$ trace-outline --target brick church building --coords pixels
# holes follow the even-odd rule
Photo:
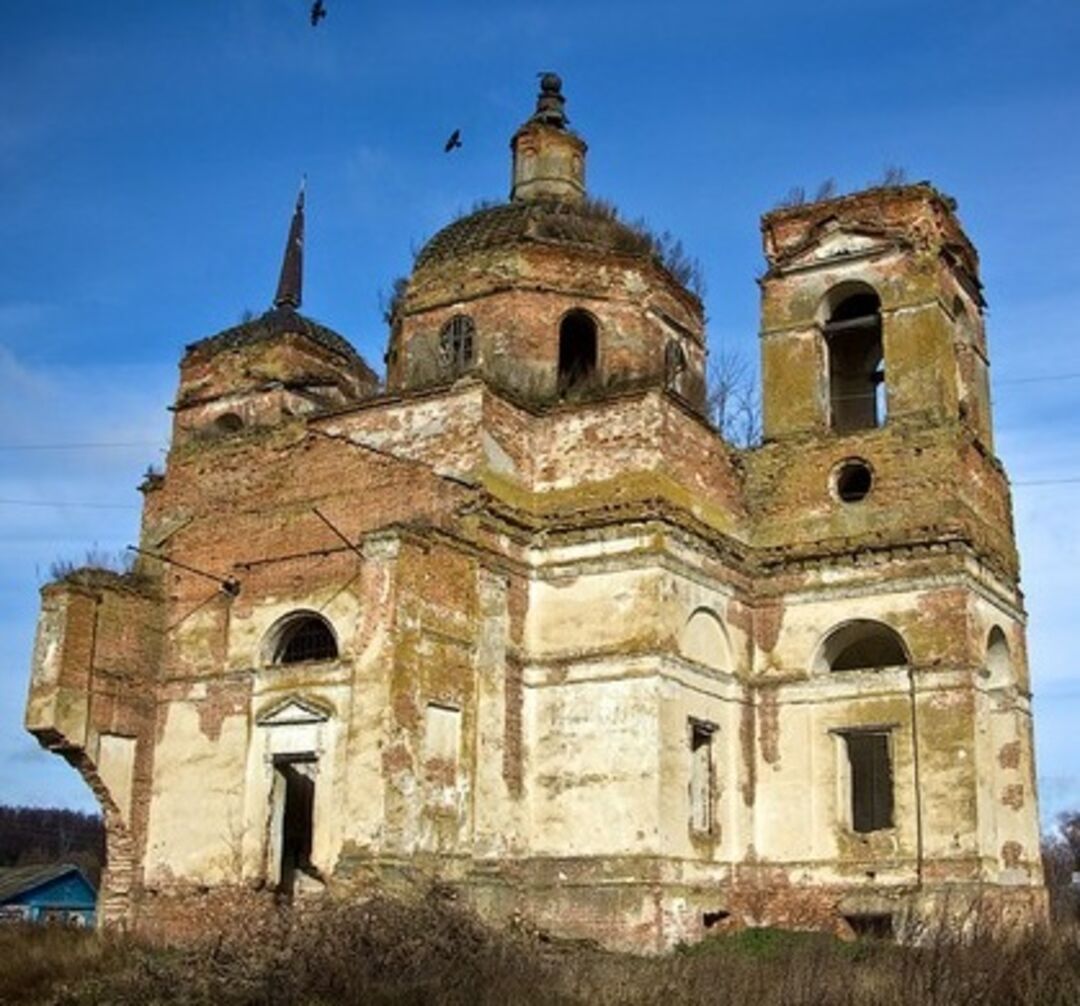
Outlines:
[[[901,932],[939,908],[979,900],[1015,918],[1043,910],[1025,627],[1008,480],[994,453],[979,261],[950,200],[927,183],[882,187],[765,214],[760,305],[764,442],[746,450],[725,442],[707,418],[704,306],[663,246],[586,194],[586,142],[568,128],[560,79],[545,75],[534,114],[513,134],[511,198],[454,220],[423,247],[391,306],[384,384],[344,337],[301,314],[303,203],[298,204],[272,309],[185,349],[165,472],[146,477],[138,564],[130,574],[82,570],[45,586],[25,724],[42,744],[70,761],[98,797],[107,826],[109,857],[99,914],[149,932],[183,933],[251,900],[409,890],[438,878],[493,921],[520,918],[554,933],[655,952],[719,926],[764,925]]]

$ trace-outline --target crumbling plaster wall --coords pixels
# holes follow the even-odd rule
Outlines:
[[[554,855],[652,855],[728,862],[736,855],[736,838],[747,830],[742,815],[740,759],[727,763],[740,735],[749,653],[748,633],[740,625],[723,628],[735,588],[711,579],[696,566],[671,563],[667,549],[651,536],[558,546],[534,558],[541,564],[531,585],[525,635],[531,660],[526,669],[526,710],[534,719],[532,735],[534,851]],[[691,836],[689,807],[690,719],[714,726],[713,828],[706,834]],[[718,620],[718,645],[705,663],[682,656],[679,643],[689,618],[706,611]]]
[[[160,605],[151,584],[134,575],[122,576],[102,570],[84,570],[43,588],[25,722],[40,743],[63,756],[78,771],[99,802],[105,824],[107,861],[99,894],[99,916],[105,924],[122,924],[130,919],[131,893],[139,879],[139,836],[145,829],[149,783],[154,754],[152,735],[153,697],[147,671],[158,663],[161,643]]]
[[[271,427],[290,415],[303,415],[367,398],[378,390],[375,375],[358,360],[351,361],[297,334],[283,334],[273,340],[261,340],[224,349],[198,344],[190,347],[182,362],[173,426],[173,445],[219,435],[213,423],[227,412],[238,416],[246,427]]]
[[[364,446],[391,458],[409,459],[429,466],[435,472],[482,485],[517,508],[544,512],[559,508],[601,508],[660,495],[722,532],[737,536],[745,526],[741,476],[733,450],[691,411],[658,390],[631,393],[534,412],[501,396],[496,390],[466,379],[436,395],[419,395],[375,401],[314,422],[319,434]]]
[[[363,534],[409,517],[437,524],[463,498],[456,484],[445,485],[425,464],[388,457],[367,447],[289,427],[268,438],[244,433],[209,444],[181,447],[172,455],[166,483],[148,494],[144,545],[181,558],[187,565],[237,580],[240,589],[234,598],[203,578],[177,567],[161,567],[169,632],[164,661],[167,679],[161,686],[157,748],[161,755],[148,837],[148,885],[255,881],[266,876],[265,827],[271,769],[257,716],[268,702],[293,695],[322,703],[335,712],[321,731],[325,750],[320,756],[313,858],[321,869],[332,870],[345,843],[368,845],[383,826],[381,791],[367,792],[363,767],[376,765],[381,779],[383,730],[371,731],[372,709],[386,710],[393,634],[391,584],[377,545],[362,542]],[[333,626],[343,652],[331,667],[270,668],[265,639],[282,615],[299,610],[321,612]],[[350,549],[312,510],[315,505],[358,545]],[[191,807],[203,807],[206,813],[191,823]],[[360,730],[353,728],[353,706],[359,708]],[[344,796],[363,788],[351,806]]]

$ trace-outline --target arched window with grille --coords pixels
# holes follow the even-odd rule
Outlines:
[[[443,326],[440,333],[440,354],[453,375],[463,373],[473,365],[474,357],[475,326],[471,317],[464,314],[457,314],[450,318]]]
[[[284,665],[308,662],[337,660],[339,653],[337,639],[329,623],[319,615],[312,612],[301,612],[286,617],[272,630],[267,651],[269,662],[275,665]]]

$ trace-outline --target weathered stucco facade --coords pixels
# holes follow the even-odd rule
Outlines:
[[[645,238],[584,195],[585,142],[567,130],[557,80],[547,78],[535,115],[514,135],[512,200],[457,220],[427,244],[393,305],[385,388],[344,339],[299,315],[300,206],[274,308],[264,316],[190,346],[183,359],[167,470],[146,480],[139,564],[131,575],[84,571],[45,587],[26,726],[81,772],[101,802],[109,834],[103,917],[178,935],[270,894],[356,896],[440,879],[495,919],[520,918],[557,933],[651,951],[700,936],[709,925],[773,924],[830,928],[902,926],[941,905],[982,902],[1025,919],[1042,910],[1029,683],[1008,482],[992,448],[978,260],[948,200],[927,184],[883,188],[767,214],[762,223],[767,269],[761,281],[764,445],[736,451],[705,420],[703,308]]]

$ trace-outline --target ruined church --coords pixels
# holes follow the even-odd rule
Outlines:
[[[425,243],[390,306],[384,383],[344,337],[301,313],[303,201],[295,209],[276,296],[268,312],[186,346],[165,469],[145,477],[138,563],[128,574],[83,569],[44,587],[25,724],[41,743],[76,767],[101,804],[109,854],[99,913],[106,922],[166,935],[190,933],[259,899],[356,898],[438,882],[497,924],[517,919],[553,934],[653,952],[725,927],[761,925],[899,933],[947,904],[988,903],[1013,920],[1043,912],[1025,627],[1008,479],[994,452],[978,254],[958,222],[955,202],[927,183],[883,186],[764,215],[760,337],[764,434],[759,447],[728,444],[708,419],[704,305],[661,245],[586,193],[586,142],[569,128],[560,79],[543,77],[535,111],[512,136],[510,199],[457,218]]]

